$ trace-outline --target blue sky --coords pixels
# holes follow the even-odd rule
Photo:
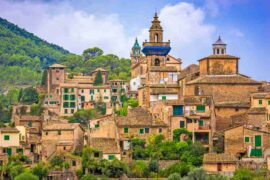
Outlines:
[[[49,41],[57,44],[65,48],[74,53],[80,54],[85,49],[89,47],[97,46],[103,49],[107,53],[113,53],[122,57],[129,57],[130,49],[136,36],[141,42],[148,38],[148,30],[155,11],[157,11],[160,17],[164,31],[165,40],[170,39],[172,46],[171,54],[182,59],[184,67],[192,63],[197,63],[197,60],[212,53],[211,45],[220,34],[222,38],[228,45],[227,53],[233,55],[240,57],[240,72],[258,80],[265,80],[270,81],[270,60],[268,54],[270,50],[270,0],[191,0],[187,1],[175,0],[94,0],[46,0],[0,0],[0,17],[4,18]]]

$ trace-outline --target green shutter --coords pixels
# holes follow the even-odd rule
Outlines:
[[[64,96],[63,94],[63,99],[65,100],[69,100],[69,95],[65,94]]]
[[[93,95],[92,97],[91,95],[91,101],[95,100],[94,99]]]
[[[104,93],[106,93],[106,89],[104,89]]]
[[[84,102],[85,100],[85,96],[81,96],[81,101]]]
[[[166,96],[162,96],[162,100],[166,100]]]
[[[75,108],[76,107],[76,103],[74,102],[70,102],[70,106],[71,108]]]
[[[261,157],[262,157],[262,149],[251,149],[251,151],[250,156]]]
[[[185,121],[180,121],[180,128],[185,128]]]
[[[68,93],[69,91],[69,89],[68,88],[64,88],[64,93]]]
[[[94,94],[94,89],[90,89],[90,94]]]
[[[259,101],[259,105],[262,105],[262,99],[259,99],[261,100],[257,100]]]
[[[270,100],[268,100],[268,105],[270,105]]]
[[[144,134],[144,129],[142,128],[143,129],[139,129],[139,133],[142,134]]]
[[[74,92],[74,88],[71,88],[71,92]]]
[[[95,128],[99,128],[99,124],[95,124]]]
[[[4,135],[4,140],[10,140],[10,136],[8,135]]]
[[[128,130],[128,128],[124,128],[124,133],[128,133],[129,128]]]
[[[32,121],[29,121],[28,124],[29,127],[32,127]]]
[[[250,140],[250,138],[249,137],[245,137],[245,142],[249,142]]]
[[[69,107],[69,103],[68,102],[64,102],[63,105],[64,108],[68,108]]]
[[[12,148],[7,148],[7,153],[9,156],[12,155]]]
[[[108,160],[114,160],[115,158],[115,156],[113,155],[109,155],[108,158]]]
[[[199,120],[199,126],[204,126],[204,120]]]
[[[255,147],[260,147],[262,143],[261,142],[261,135],[255,135]]]
[[[97,92],[100,92],[100,89],[97,89]]]
[[[203,105],[200,105],[196,106],[197,113],[198,112],[205,112],[205,106]]]

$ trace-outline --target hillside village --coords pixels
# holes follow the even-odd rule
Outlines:
[[[212,46],[212,54],[198,60],[198,64],[192,64],[184,68],[182,66],[183,59],[170,56],[170,41],[163,40],[163,29],[156,13],[149,28],[149,39],[141,44],[136,40],[131,50],[131,80],[116,79],[108,80],[108,71],[101,67],[87,74],[72,74],[67,71],[67,66],[60,64],[52,64],[47,68],[46,83],[34,87],[39,95],[39,102],[41,113],[32,114],[33,108],[30,104],[19,103],[13,106],[12,113],[12,120],[13,126],[0,127],[0,165],[3,167],[11,161],[11,157],[22,156],[28,160],[25,166],[32,167],[42,162],[56,165],[47,172],[46,179],[78,179],[85,174],[104,175],[102,168],[116,169],[110,173],[104,174],[110,178],[120,178],[124,179],[148,177],[153,178],[161,177],[166,178],[171,174],[176,173],[171,169],[178,166],[187,168],[177,171],[182,176],[187,176],[191,170],[197,167],[201,167],[206,176],[217,176],[217,179],[224,178],[232,178],[234,173],[239,169],[248,169],[253,172],[261,170],[262,178],[270,175],[270,83],[257,81],[239,72],[239,64],[240,58],[229,54],[225,41],[219,36]],[[146,175],[142,163],[148,164],[151,172]],[[1,168],[1,178],[9,177],[8,172]],[[102,166],[102,160],[119,163]],[[136,170],[136,163],[143,168]],[[130,172],[126,169],[125,165],[129,166]]]

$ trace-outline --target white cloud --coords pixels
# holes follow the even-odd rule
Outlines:
[[[112,14],[96,15],[92,13],[74,9],[71,5],[66,2],[56,3],[51,3],[23,1],[24,2],[2,0],[0,3],[0,16],[9,20],[15,23],[29,31],[45,39],[50,42],[57,44],[73,52],[80,54],[85,48],[96,46],[101,47],[107,53],[113,53],[120,56],[129,57],[130,50],[136,36],[138,36],[139,41],[141,42],[148,38],[148,31],[149,27],[142,28],[138,31],[138,35],[130,36],[125,32],[130,27],[125,27],[121,22],[118,14]],[[179,3],[174,5],[168,5],[161,9],[159,16],[164,30],[164,40],[171,39],[172,54],[183,59],[186,65],[192,62],[193,63],[200,57],[211,52],[211,45],[213,41],[213,34],[215,30],[214,26],[205,23],[205,13],[203,9],[197,8],[192,4],[186,3]]]

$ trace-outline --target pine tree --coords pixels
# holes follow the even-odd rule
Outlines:
[[[95,86],[98,86],[103,85],[103,81],[101,72],[99,71],[98,71],[95,78],[94,83]]]

